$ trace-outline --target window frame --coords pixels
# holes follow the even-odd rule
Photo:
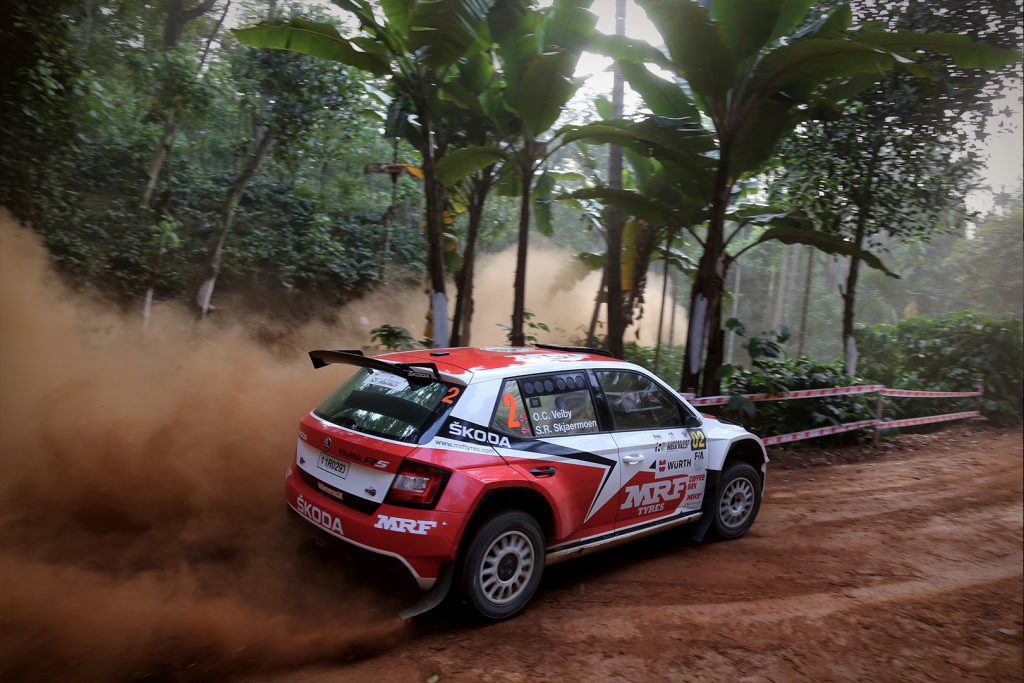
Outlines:
[[[675,391],[671,390],[667,385],[654,375],[631,368],[602,367],[587,370],[592,374],[592,382],[593,388],[600,397],[600,401],[604,408],[610,428],[608,431],[615,433],[625,433],[666,429],[697,429],[703,426],[703,418],[697,414],[684,402],[679,399]],[[616,427],[614,412],[597,375],[600,372],[620,372],[633,374],[645,378],[666,393],[670,401],[676,405],[682,423],[677,426],[651,426],[635,428],[620,428]],[[700,424],[696,425],[687,425],[689,418],[693,418]]]
[[[497,412],[501,404],[503,389],[507,381],[515,381],[521,397],[523,393],[520,381],[536,379],[581,372],[587,377],[588,388],[595,411],[595,417],[598,423],[598,431],[575,435],[577,436],[648,431],[655,429],[698,429],[703,427],[704,419],[686,403],[679,398],[674,390],[656,376],[633,368],[622,368],[614,366],[606,366],[597,368],[587,368],[580,370],[550,371],[525,375],[510,375],[500,379],[494,404],[488,420],[487,428],[506,436],[522,439],[538,440],[542,438],[560,438],[574,434],[540,436],[535,435],[513,434],[494,426]],[[683,425],[676,427],[647,427],[631,429],[616,429],[614,415],[597,374],[604,371],[613,372],[628,372],[645,378],[660,388],[678,408]],[[533,425],[528,406],[524,406],[532,433]],[[693,418],[698,424],[687,425],[689,418]]]
[[[455,406],[465,387],[442,379],[431,380],[424,385],[433,384],[439,384],[447,391],[454,387],[458,387],[461,391],[452,398],[451,402],[446,402],[444,393],[439,399],[437,404],[426,415],[423,422],[417,429],[416,433],[407,437],[400,437],[372,431],[368,431],[352,426],[346,426],[338,424],[333,420],[320,412],[319,408],[337,392],[351,381],[360,371],[367,370],[371,373],[379,372],[401,376],[383,369],[361,366],[355,373],[333,389],[311,412],[316,418],[334,426],[363,436],[409,444],[424,444],[435,434],[444,418]]]
[[[522,439],[538,440],[542,438],[561,438],[573,436],[585,436],[610,432],[605,417],[605,411],[602,403],[595,394],[594,385],[594,380],[588,369],[579,369],[573,370],[568,369],[561,371],[551,371],[526,375],[511,375],[501,379],[488,423],[488,428],[504,435]],[[582,374],[585,379],[586,386],[576,391],[588,391],[594,413],[594,418],[598,424],[598,430],[573,434],[550,434],[538,436],[534,433],[530,435],[518,434],[511,434],[504,430],[495,427],[495,419],[502,402],[503,390],[506,382],[511,381],[516,382],[518,391],[524,402],[524,407],[530,426],[531,433],[535,431],[529,408],[525,403],[528,397],[525,397],[521,384],[522,381],[556,377],[569,374]]]

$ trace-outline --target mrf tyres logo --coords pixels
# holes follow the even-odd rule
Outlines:
[[[416,520],[394,517],[383,515],[378,515],[377,521],[374,526],[375,528],[402,533],[408,533],[418,535],[426,535],[429,530],[437,526],[438,522],[430,520]]]
[[[448,433],[454,438],[494,446],[498,446],[506,448],[512,448],[508,437],[495,433],[472,424],[467,424],[457,420],[453,420],[447,425]]]
[[[296,501],[296,506],[299,513],[303,516],[331,532],[339,536],[343,535],[342,525],[340,519],[323,510],[317,506],[306,501],[302,495],[299,495]]]
[[[637,508],[637,515],[643,515],[663,511],[666,502],[682,499],[688,488],[688,475],[683,475],[675,478],[635,485],[625,487],[626,499],[620,509]]]

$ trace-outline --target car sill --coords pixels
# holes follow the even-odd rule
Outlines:
[[[634,531],[624,530],[624,533],[569,548],[555,549],[546,554],[545,565],[551,565],[596,551],[612,547],[619,544],[664,531],[677,526],[698,521],[702,517],[702,512],[697,510],[657,525],[640,529]]]

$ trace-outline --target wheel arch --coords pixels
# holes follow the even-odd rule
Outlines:
[[[762,443],[757,438],[740,438],[730,444],[722,466],[722,472],[726,471],[731,464],[741,462],[751,465],[759,475],[761,480],[762,492],[765,483],[766,467],[768,460],[766,451]]]
[[[484,520],[502,510],[520,510],[532,516],[540,526],[547,542],[556,537],[557,527],[553,509],[543,494],[528,486],[507,486],[491,488],[485,491],[476,505],[466,524],[459,540],[459,552],[464,546],[465,540],[471,536]]]

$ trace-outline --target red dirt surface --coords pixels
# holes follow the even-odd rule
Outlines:
[[[741,541],[695,543],[674,531],[549,569],[534,602],[517,618],[491,626],[473,625],[450,608],[417,620],[412,631],[396,647],[366,660],[250,675],[248,683],[463,681],[787,681],[792,680],[883,681],[1021,681],[1024,649],[1022,433],[961,426],[936,434],[911,436],[873,448],[782,450],[769,470],[768,491],[757,524]]]

